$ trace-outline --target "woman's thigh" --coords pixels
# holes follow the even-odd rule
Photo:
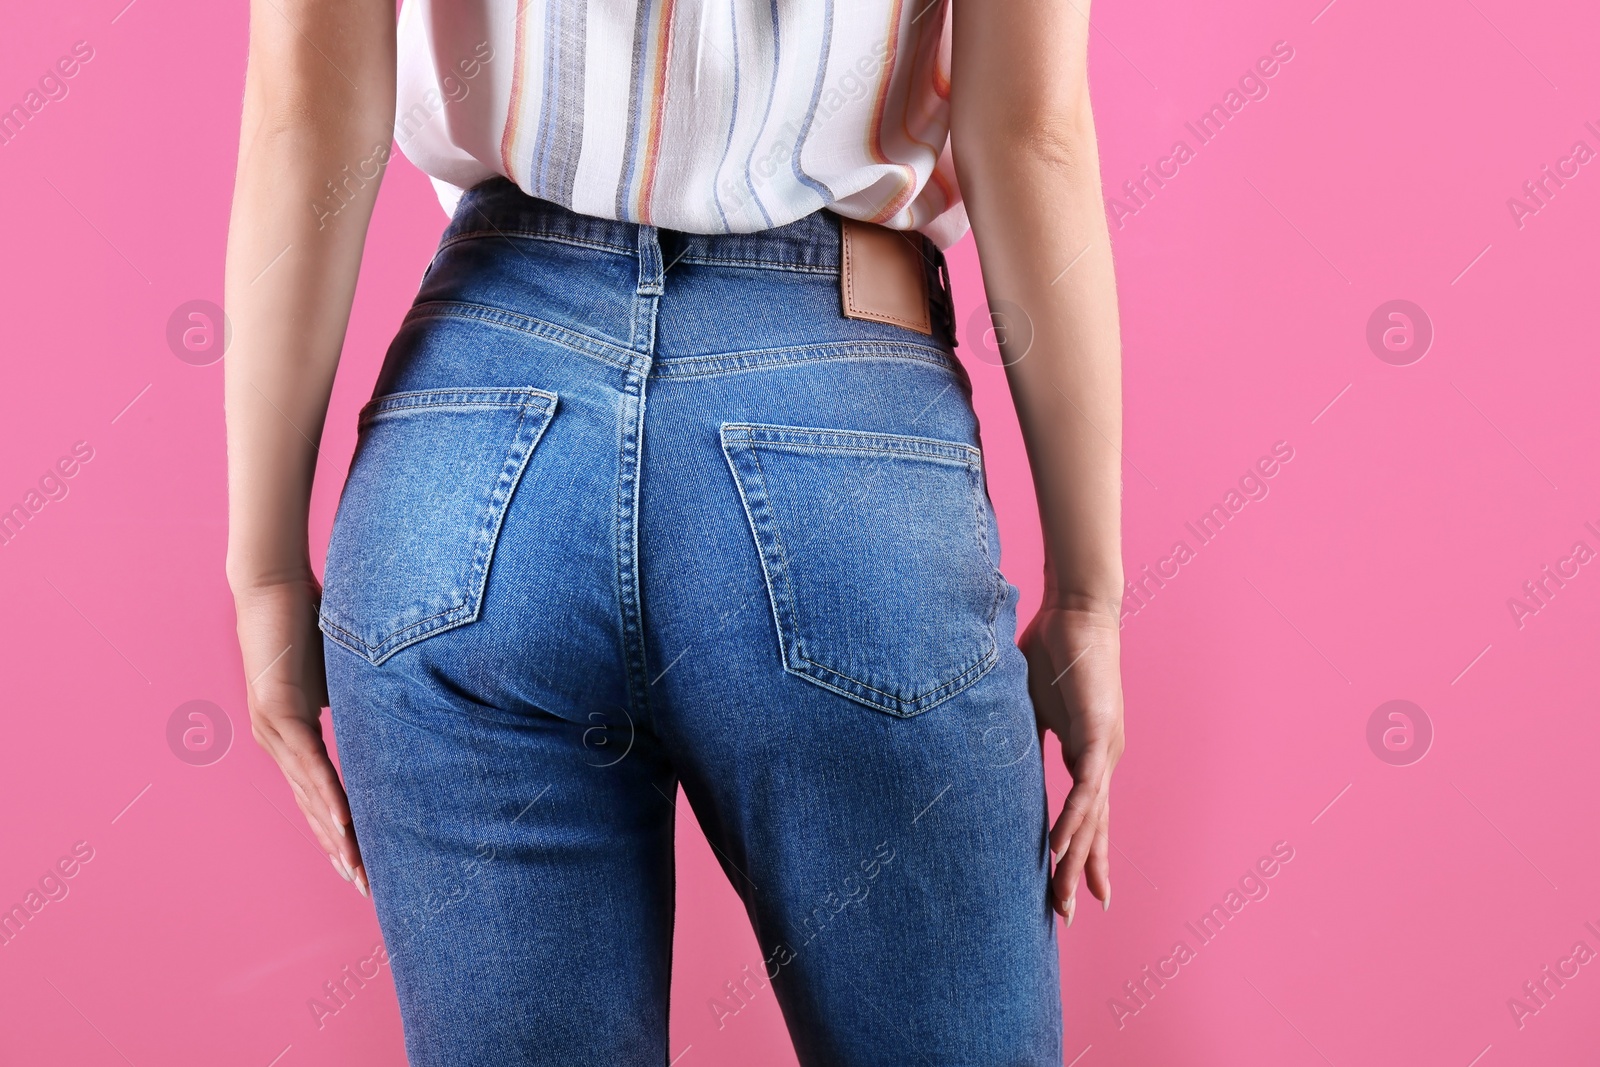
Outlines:
[[[767,967],[753,982],[773,985],[804,1064],[1060,1064],[1060,1002],[1053,920],[1047,902],[1046,809],[1041,758],[1022,658],[1014,643],[1016,590],[999,574],[995,524],[976,447],[976,423],[958,373],[912,340],[901,350],[817,346],[769,359],[752,350],[773,346],[770,332],[735,358],[658,355],[647,416],[641,546],[652,718],[694,809],[748,907]],[[726,305],[773,308],[775,298],[748,298],[730,281]],[[710,989],[714,1013],[732,1015],[743,1001]]]
[[[619,762],[590,725],[523,708],[512,714],[482,706],[428,678],[432,659],[447,653],[451,634],[422,643],[414,660],[384,675],[349,663],[349,652],[329,648],[334,717],[343,771],[402,1012],[412,1067],[553,1067],[580,1064],[658,1067],[665,1059],[672,912],[673,778],[646,738],[634,735],[628,758]]]
[[[412,1065],[655,1065],[665,1062],[672,907],[673,775],[644,721],[631,713],[621,607],[619,502],[632,498],[622,479],[619,434],[635,420],[629,357],[598,339],[588,346],[532,321],[565,320],[575,331],[588,303],[628,306],[634,274],[615,269],[616,254],[525,240],[499,253],[461,243],[435,261],[424,296],[393,344],[368,411],[329,547],[323,615],[330,694],[340,761],[394,976]]]

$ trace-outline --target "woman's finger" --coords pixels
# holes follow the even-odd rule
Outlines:
[[[286,753],[284,761],[280,765],[302,812],[324,851],[328,853],[337,873],[353,884],[364,896],[369,894],[369,888],[357,841],[349,828],[341,836],[334,827],[334,819],[322,791],[309,784],[323,773],[323,767],[309,766],[292,754]],[[325,770],[332,774],[331,762]]]
[[[1080,821],[1079,829],[1072,835],[1052,877],[1052,887],[1058,910],[1070,926],[1075,910],[1075,891],[1094,841],[1096,822],[1093,816],[1097,814],[1102,804],[1103,794],[1086,789],[1083,802],[1090,814]]]
[[[1102,902],[1103,909],[1108,909],[1110,901],[1109,848],[1109,824],[1110,796],[1108,788],[1104,795],[1100,810],[1096,818],[1088,856],[1085,866],[1085,882],[1091,894]]]
[[[323,824],[316,816],[316,804],[308,800],[302,787],[297,784],[291,772],[285,769],[283,773],[291,788],[291,792],[297,806],[305,818],[319,845],[324,851],[332,855],[338,853],[338,843]]]
[[[1049,838],[1052,856],[1058,861],[1087,819],[1097,810],[1109,764],[1109,745],[1103,741],[1093,741],[1079,756],[1075,764],[1067,755],[1064,742],[1063,753],[1073,778],[1073,784],[1060,816],[1053,827]]]
[[[325,826],[333,846],[331,850],[348,871],[349,878],[364,895],[368,895],[368,884],[349,810],[347,795],[318,732],[314,735],[315,746],[299,751],[298,768],[308,796],[308,818],[314,813],[319,824]]]
[[[322,848],[334,861],[335,869],[366,896],[369,892],[366,876],[352,828],[345,794],[322,740],[320,729],[293,715],[274,716],[263,712],[261,733],[263,744],[278,764],[290,786],[296,801]]]

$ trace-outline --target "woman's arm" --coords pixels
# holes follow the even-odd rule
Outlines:
[[[320,592],[309,557],[307,521],[318,444],[348,320],[366,232],[392,137],[395,91],[394,7],[392,0],[253,0],[237,177],[227,246],[225,300],[233,335],[224,361],[228,450],[229,532],[226,567],[233,593],[254,736],[281,767],[309,824],[341,874],[367,892],[344,790],[329,759],[319,723],[327,692],[316,615]],[[370,171],[375,164],[381,173],[363,183],[348,176]]]
[[[997,322],[1008,377],[1033,472],[1045,542],[1045,593],[1040,612],[1021,637],[1039,722],[1058,734],[1074,785],[1049,837],[1057,862],[1051,885],[1054,904],[1070,924],[1080,871],[1093,895],[1109,907],[1108,834],[1110,776],[1123,750],[1119,625],[1123,578],[1120,550],[1121,375],[1119,331],[1111,250],[1100,190],[1097,148],[1087,82],[1088,0],[998,0],[983,4],[954,0],[951,148],[979,251],[991,309],[1009,306]]]

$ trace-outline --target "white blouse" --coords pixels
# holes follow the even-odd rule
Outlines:
[[[783,225],[825,206],[847,217],[923,232],[945,249],[968,228],[948,148],[950,0],[404,0],[399,23],[399,84],[395,139],[406,156],[432,178],[446,211],[452,211],[463,189],[502,174],[528,193],[580,213],[692,232],[749,232]]]

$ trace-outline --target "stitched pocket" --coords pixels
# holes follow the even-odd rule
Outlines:
[[[981,456],[977,449],[962,443],[890,434],[727,423],[721,429],[722,447],[734,476],[764,570],[785,670],[891,715],[906,717],[928,710],[978,681],[998,660],[994,623],[1004,585],[989,553]]]
[[[358,444],[336,517],[325,569],[320,628],[331,638],[377,665],[412,642],[477,619],[499,530],[513,492],[557,405],[556,394],[528,388],[444,389],[393,394],[373,400],[360,412]]]

